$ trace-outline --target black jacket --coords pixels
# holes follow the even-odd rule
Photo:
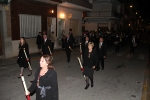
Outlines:
[[[107,52],[107,47],[105,43],[103,41],[101,48],[99,48],[99,44],[96,45],[96,48],[98,55],[99,58],[104,58],[102,57],[106,56]]]
[[[22,45],[20,43],[19,46],[19,51],[17,63],[18,63],[20,67],[24,67],[27,68],[28,67],[28,63],[26,59],[25,52],[24,54],[24,49],[25,47],[25,51],[27,56],[30,62],[29,48],[27,43]]]
[[[43,40],[42,36],[38,35],[37,38],[36,43],[37,45],[41,45]]]
[[[35,78],[32,84],[29,89],[28,89],[30,93],[33,93],[36,89],[36,100],[58,100],[58,89],[57,76],[56,72],[52,69],[49,69],[47,73],[43,76],[40,77],[39,82],[39,86],[37,86],[37,82],[38,78],[41,68],[38,68],[38,69],[35,74]],[[45,96],[43,93],[41,94],[42,91],[40,90],[43,89],[45,88]]]
[[[92,67],[97,65],[98,61],[97,52],[94,50],[93,49],[91,53],[90,54],[90,58],[88,58],[89,54],[88,50],[86,51],[85,51],[83,59],[84,59],[83,62],[83,67],[85,67],[92,68]]]
[[[87,41],[85,41],[81,43],[82,53],[83,57],[86,50],[87,52],[88,50],[88,46],[89,40],[87,44],[84,43]]]
[[[64,41],[65,49],[66,51],[70,51],[71,52],[70,48],[69,47],[73,48],[72,47],[72,41],[70,37],[67,41],[67,38],[65,38],[65,43]]]
[[[42,46],[42,50],[43,54],[47,54],[50,55],[50,53],[48,47],[49,46],[51,50],[51,42],[48,38],[46,41],[46,43],[43,39]]]

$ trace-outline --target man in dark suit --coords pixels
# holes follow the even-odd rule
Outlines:
[[[106,57],[107,51],[107,47],[105,43],[102,41],[104,41],[103,37],[101,37],[100,36],[99,43],[96,48],[97,48],[97,52],[98,54],[99,60],[96,70],[97,72],[100,68],[100,63],[103,71],[104,69],[104,60]]]
[[[65,51],[66,51],[67,61],[69,63],[70,62],[71,50],[69,49],[73,47],[71,46],[71,39],[70,39],[70,35],[68,34],[66,35],[65,43],[64,44],[65,44]],[[69,48],[70,47],[70,48]]]
[[[41,48],[43,39],[42,36],[41,32],[40,31],[37,37],[36,43],[38,48],[38,54],[41,54]]]
[[[72,29],[69,29],[69,35],[70,41],[70,45],[73,49],[73,44],[75,41],[74,37],[73,36]]]
[[[42,42],[42,53],[44,56],[46,54],[50,55],[50,51],[49,51],[49,48],[50,48],[51,51],[51,41],[48,39],[46,34],[43,34],[43,42]],[[48,48],[48,47],[50,47]]]

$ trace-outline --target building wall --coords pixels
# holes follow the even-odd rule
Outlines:
[[[112,4],[107,2],[101,2],[99,3],[93,3],[93,11],[111,11],[112,7]]]
[[[60,6],[58,6],[57,11],[57,18],[64,19],[65,21],[65,28],[64,26],[65,33],[69,33],[70,25],[70,20],[72,20],[73,19],[78,21],[78,28],[77,33],[73,33],[74,37],[78,37],[82,35],[82,11],[73,9]],[[58,33],[57,36],[58,37],[59,37],[57,40],[57,46],[60,46],[60,41],[61,33]],[[58,32],[58,30],[56,31]],[[58,23],[57,24],[58,26]]]
[[[11,3],[11,17],[12,21],[11,19],[12,33],[12,40],[18,40],[20,37],[19,22],[19,14],[23,14],[36,15],[40,15],[42,18],[42,31],[47,31],[47,17],[57,17],[57,6],[55,5],[48,4],[34,1],[28,0],[12,0]],[[54,13],[51,13],[51,10],[54,10]]]
[[[8,49],[13,51],[10,51],[12,56],[17,56],[18,54],[18,48],[20,36],[20,32],[19,19],[19,14],[23,14],[36,15],[40,15],[42,19],[41,18],[41,22],[42,20],[41,25],[42,23],[41,27],[42,31],[47,31],[47,17],[52,17],[56,18],[57,16],[57,6],[55,5],[48,4],[40,2],[33,1],[29,0],[12,0],[10,5],[11,9],[11,29],[12,27],[11,33],[12,39],[11,43],[12,45],[12,49]],[[36,53],[37,51],[36,38],[30,38],[26,40],[29,45],[29,49],[30,53]],[[54,10],[54,13],[51,13],[52,10]],[[9,46],[6,47],[9,48]]]
[[[98,23],[94,22],[96,23],[92,22],[86,22],[85,25],[85,30],[92,31],[98,30],[97,29],[98,27]]]
[[[11,52],[12,48],[12,44],[11,33],[10,29],[11,31],[11,20],[10,9],[10,5],[9,4],[7,5],[0,5],[0,9],[2,13],[1,14],[1,18],[0,16],[1,20],[0,18],[1,22],[1,34],[2,40],[0,42],[2,42],[2,53],[6,59],[7,58],[12,57],[12,50]]]
[[[36,43],[36,38],[32,38],[34,39],[26,39],[26,40],[29,45],[29,53],[33,53],[38,52],[37,46]],[[13,56],[17,56],[19,51],[19,47],[18,49],[19,43],[21,41],[17,40],[13,40],[15,41],[12,41],[13,52]]]

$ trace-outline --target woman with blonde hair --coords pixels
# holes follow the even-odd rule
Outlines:
[[[58,90],[57,75],[52,65],[52,57],[48,55],[43,55],[40,60],[40,66],[37,70],[35,74],[35,78],[32,84],[28,90],[28,93],[25,95],[29,95],[29,94],[34,92],[36,89],[36,100],[58,100]]]
[[[89,83],[89,78],[91,82],[91,87],[93,87],[93,79],[94,69],[95,69],[98,62],[98,58],[97,53],[94,49],[93,51],[94,43],[93,42],[89,42],[88,45],[88,50],[85,51],[84,55],[83,66],[84,68],[83,75],[85,75],[86,85],[85,89],[87,89],[88,88],[90,84]]]

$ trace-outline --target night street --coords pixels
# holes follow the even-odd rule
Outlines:
[[[77,58],[79,54],[79,48],[74,49],[75,53],[72,53],[70,63],[67,63],[66,58],[65,51],[61,50],[56,50],[54,53],[54,59],[53,64],[57,73],[59,88],[59,100],[141,100],[142,91],[144,76],[145,69],[146,67],[146,63],[145,59],[147,58],[148,48],[146,45],[140,45],[137,49],[136,47],[135,53],[132,58],[129,55],[129,47],[125,47],[121,49],[119,53],[115,53],[114,51],[114,47],[112,47],[108,50],[107,54],[107,58],[105,60],[105,69],[103,70],[95,71],[94,74],[94,86],[93,88],[89,87],[86,91],[84,88],[86,84],[82,75]],[[16,62],[16,58],[12,58],[8,59],[0,59],[0,93],[0,100],[26,100],[24,90],[21,79],[18,79],[18,77],[20,70]],[[39,68],[39,56],[35,54],[32,54],[31,57],[33,72],[33,74],[38,66]],[[29,70],[25,70],[24,75],[28,87],[32,84],[28,83],[34,79],[34,74],[31,75],[33,76],[27,77],[28,71]],[[31,95],[31,100],[35,100],[35,93],[32,97]]]

